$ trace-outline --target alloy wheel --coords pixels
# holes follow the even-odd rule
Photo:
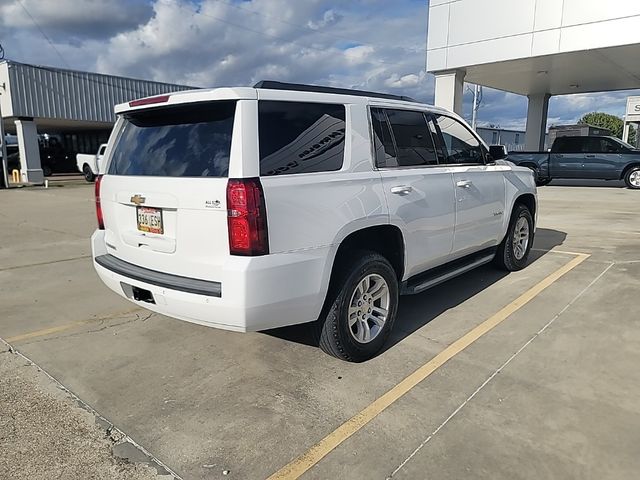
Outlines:
[[[517,221],[514,228],[513,237],[513,251],[514,255],[517,260],[521,260],[525,256],[529,242],[529,223],[525,217],[520,217]]]
[[[371,342],[380,334],[387,320],[388,316],[390,301],[390,294],[389,287],[385,279],[381,275],[375,274],[369,274],[362,279],[357,285],[353,292],[349,303],[348,314],[348,324],[350,333],[357,342],[365,344]]]

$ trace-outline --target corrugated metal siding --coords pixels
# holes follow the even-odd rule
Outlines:
[[[9,66],[9,77],[14,116],[64,119],[81,121],[114,122],[115,118],[113,111],[114,105],[134,99],[194,88],[184,86],[119,77],[86,72],[73,71],[11,62]]]

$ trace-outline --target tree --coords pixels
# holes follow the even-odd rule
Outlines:
[[[612,135],[618,138],[622,138],[624,123],[622,119],[614,115],[601,112],[592,112],[585,115],[577,122],[581,124],[587,124],[602,128],[608,129]]]

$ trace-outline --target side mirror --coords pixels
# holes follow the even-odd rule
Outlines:
[[[489,147],[489,152],[493,160],[501,160],[507,158],[507,151],[505,146],[503,145],[492,145],[490,146]]]

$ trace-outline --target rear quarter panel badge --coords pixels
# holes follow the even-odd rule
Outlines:
[[[221,202],[218,200],[206,200],[205,203],[205,208],[210,208],[217,209],[221,208]]]

